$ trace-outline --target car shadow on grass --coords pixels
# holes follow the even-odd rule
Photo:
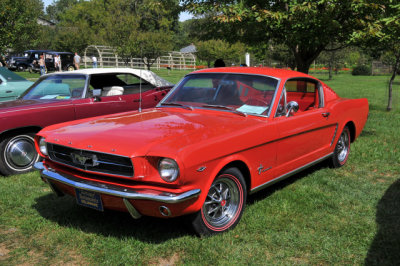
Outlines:
[[[253,194],[249,195],[247,201],[247,205],[250,205],[254,203],[267,198],[276,192],[283,189],[288,186],[317,171],[325,168],[329,168],[329,162],[325,160],[311,167],[307,168],[302,171],[295,174],[287,177],[287,178],[276,183],[259,191],[258,191]]]
[[[400,178],[390,186],[380,200],[377,206],[376,221],[378,226],[378,230],[370,247],[365,260],[365,265],[399,265],[400,261]]]
[[[180,217],[168,219],[164,219],[149,217],[145,217],[135,220],[127,213],[107,210],[101,212],[85,207],[80,206],[76,204],[75,198],[67,195],[59,197],[52,193],[36,198],[33,206],[43,218],[53,221],[63,227],[71,227],[84,232],[100,234],[104,236],[110,236],[122,239],[127,237],[131,237],[147,243],[161,243],[171,239],[178,238],[189,235],[194,237],[195,235],[188,222],[187,217]],[[258,201],[266,199],[274,193],[318,170],[328,167],[328,163],[326,161],[318,164],[292,176],[256,193],[249,196],[247,200],[247,205],[251,205]]]
[[[115,211],[106,210],[102,212],[85,207],[77,205],[74,197],[68,196],[58,197],[52,193],[36,198],[33,206],[43,218],[47,219],[56,223],[62,227],[71,227],[84,232],[91,233],[100,234],[104,236],[110,236],[122,239],[128,237],[132,237],[143,242],[152,243],[161,243],[176,238],[192,234],[189,227],[184,226],[186,225],[184,217],[165,219],[149,217],[143,217],[139,219],[133,219],[128,213]]]

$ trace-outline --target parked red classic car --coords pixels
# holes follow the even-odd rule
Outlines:
[[[348,159],[351,144],[360,134],[366,122],[369,108],[367,99],[343,99],[322,82],[308,75],[293,71],[263,68],[232,68],[201,69],[188,75],[154,108],[139,112],[130,112],[71,122],[51,126],[40,131],[35,138],[36,148],[45,159],[35,165],[41,172],[41,177],[59,195],[68,194],[74,196],[79,204],[99,210],[110,209],[129,212],[134,219],[142,216],[169,217],[188,215],[195,231],[202,236],[230,230],[238,223],[245,207],[247,195],[266,187],[322,160],[329,160],[334,167],[341,167]]]
[[[32,169],[34,163],[38,161],[39,156],[35,150],[33,137],[40,130],[46,126],[72,120],[126,111],[138,110],[140,103],[142,108],[154,107],[168,92],[172,88],[172,84],[150,71],[124,68],[108,69],[89,69],[70,72],[56,73],[43,76],[20,96],[17,100],[0,103],[0,174],[7,175],[22,173]]]

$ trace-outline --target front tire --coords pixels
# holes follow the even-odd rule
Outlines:
[[[25,71],[26,67],[22,65],[19,65],[17,68],[17,70],[21,72]]]
[[[209,190],[205,201],[201,209],[197,213],[193,214],[191,222],[193,228],[198,235],[203,236],[211,235],[227,231],[235,227],[241,218],[246,203],[247,195],[246,185],[242,173],[236,168],[228,168],[218,175],[212,184]]]
[[[68,66],[67,69],[67,71],[74,71],[75,69],[75,67],[73,66]]]
[[[34,141],[34,133],[30,133],[26,134],[22,134],[18,135],[10,136],[4,139],[0,143],[0,171],[4,176],[24,173],[32,170],[34,164],[38,161],[40,157],[35,148]]]
[[[338,168],[344,165],[347,161],[350,151],[350,131],[349,129],[346,125],[342,132],[335,147],[335,149],[331,159],[331,163],[332,167],[337,168]]]

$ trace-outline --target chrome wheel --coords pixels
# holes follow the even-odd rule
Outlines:
[[[350,135],[350,131],[348,126],[345,126],[339,138],[335,147],[334,152],[331,158],[331,166],[335,168],[341,167],[342,166],[346,163],[349,156],[350,150],[350,141],[351,143]]]
[[[21,172],[30,169],[35,162],[38,161],[39,156],[35,149],[33,137],[28,135],[19,135],[10,139],[7,143],[3,151],[3,155],[5,160],[6,166],[11,170],[15,172]]]
[[[348,132],[347,131],[343,131],[338,141],[337,146],[338,159],[340,162],[344,162],[347,158],[348,157],[350,144]]]
[[[241,193],[236,183],[232,180],[228,178],[220,178],[212,185],[209,191],[205,202],[203,206],[203,214],[205,219],[210,226],[217,228],[221,228],[227,225],[234,218],[239,208],[240,204],[240,199]]]
[[[242,214],[244,209],[247,196],[246,182],[240,170],[234,167],[223,170],[218,176],[217,176],[210,187],[203,204],[200,210],[190,216],[193,228],[198,235],[205,236],[223,232],[234,228],[240,220]]]

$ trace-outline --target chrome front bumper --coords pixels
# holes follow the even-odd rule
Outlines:
[[[42,162],[38,162],[33,166],[40,171],[41,175],[44,179],[48,180],[52,180],[63,183],[72,187],[76,188],[109,195],[119,197],[126,199],[147,200],[154,201],[171,204],[175,203],[179,203],[190,199],[198,197],[201,191],[200,189],[195,189],[184,192],[178,194],[166,192],[155,190],[146,190],[146,192],[139,192],[132,189],[122,187],[118,186],[94,182],[77,178],[71,175],[57,173],[53,169],[45,167],[45,166]]]

